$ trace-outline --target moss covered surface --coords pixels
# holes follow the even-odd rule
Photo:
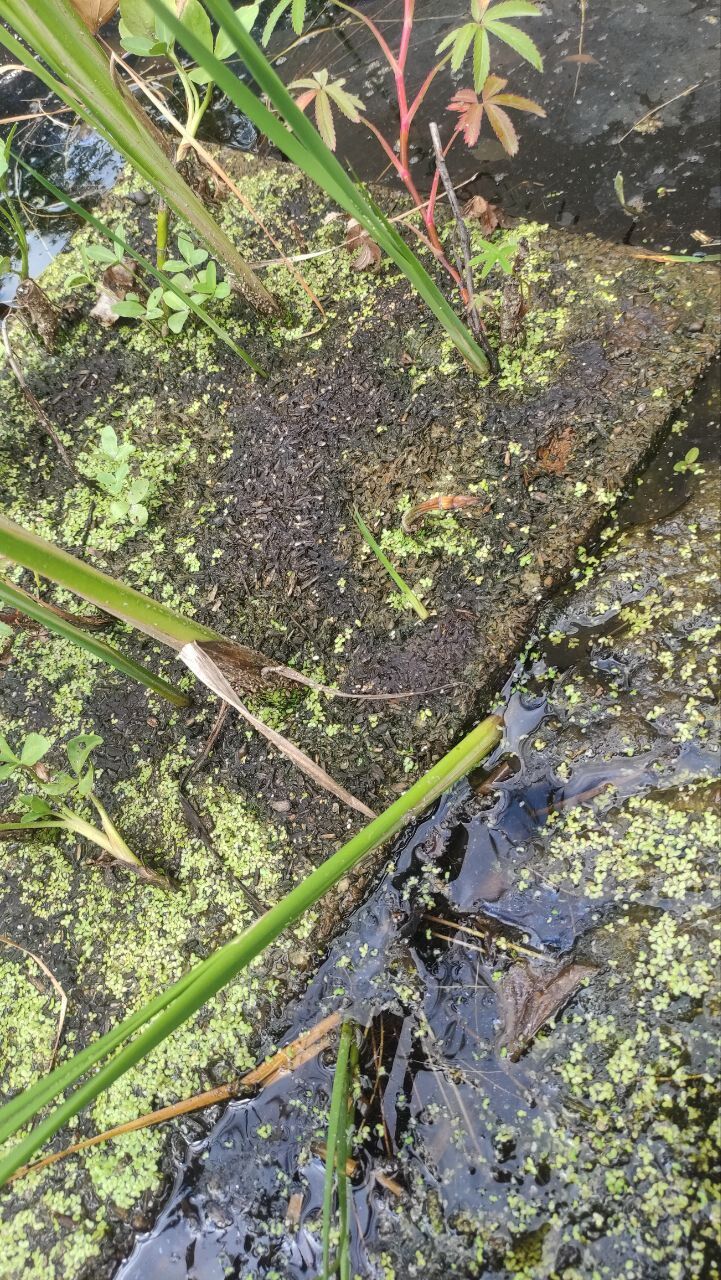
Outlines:
[[[286,244],[289,225],[298,251],[327,251],[299,265],[327,311],[322,318],[280,265],[265,274],[293,311],[290,329],[261,332],[254,318],[225,307],[227,327],[270,372],[263,383],[198,327],[165,344],[142,326],[99,332],[82,309],[53,357],[42,356],[16,332],[14,342],[35,393],[56,421],[80,471],[98,476],[100,428],[109,424],[132,446],[131,473],[150,481],[146,528],[111,523],[109,502],[66,476],[7,372],[0,380],[8,411],[0,452],[0,487],[7,514],[159,598],[307,673],[346,689],[430,690],[414,700],[377,706],[329,701],[311,693],[272,695],[256,709],[377,808],[441,753],[496,688],[546,592],[571,570],[577,542],[588,537],[688,391],[713,349],[714,274],[704,268],[670,272],[593,241],[524,227],[531,248],[525,348],[502,352],[500,382],[485,387],[469,376],[419,303],[387,264],[378,275],[355,274],[343,246],[343,222],[326,220],[327,206],[294,171],[233,157],[247,195]],[[2,728],[12,739],[35,727],[59,739],[81,729],[102,734],[100,794],[134,849],[177,882],[169,894],[96,863],[87,850],[41,839],[1,847],[3,933],[40,954],[69,993],[69,1011],[61,1051],[66,1056],[253,919],[243,888],[272,903],[351,828],[350,818],[236,723],[228,726],[207,770],[189,791],[212,831],[212,848],[186,828],[178,794],[179,777],[208,734],[215,708],[199,696],[189,712],[175,712],[60,641],[29,630],[18,634],[2,678]],[[100,1274],[124,1224],[142,1226],[147,1198],[159,1185],[165,1138],[145,1132],[26,1180],[5,1197],[1,1274],[11,1280],[32,1273],[47,1280]],[[75,1134],[94,1131],[236,1073],[264,1050],[263,1028],[332,927],[331,911],[304,925],[103,1098],[76,1126]],[[56,997],[19,952],[2,953],[2,1000],[19,1032],[4,1039],[3,1081],[10,1094],[42,1069],[52,1046]],[[433,615],[426,625],[407,613],[351,523],[354,501]],[[399,528],[404,509],[433,495],[463,492],[482,498],[475,517],[433,516],[411,537]],[[250,256],[268,256],[268,246],[251,218],[224,204],[221,215]],[[80,232],[70,253],[56,259],[44,283],[62,301],[66,276],[79,267]],[[117,626],[114,637],[176,680],[169,656]],[[119,221],[150,231],[121,182],[110,204]],[[543,466],[562,429],[572,444],[561,472]],[[494,329],[498,297],[491,292],[488,325]]]

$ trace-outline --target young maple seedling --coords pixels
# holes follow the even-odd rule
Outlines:
[[[94,768],[88,757],[104,740],[97,734],[78,734],[64,744],[71,771],[52,775],[42,763],[54,741],[34,731],[26,737],[18,753],[11,748],[6,738],[0,735],[0,782],[15,776],[30,778],[35,789],[32,793],[19,793],[15,801],[24,811],[19,820],[0,823],[0,832],[18,831],[28,833],[41,829],[62,830],[89,840],[116,861],[130,868],[145,880],[158,885],[166,885],[165,880],[144,866],[123,839],[93,790]],[[100,817],[100,828],[78,814],[75,808],[89,802]]]

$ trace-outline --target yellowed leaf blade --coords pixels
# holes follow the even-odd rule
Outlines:
[[[320,766],[281,734],[271,728],[253,714],[240,700],[229,682],[209,655],[199,644],[192,642],[184,646],[179,652],[178,656],[197,678],[221,698],[234,707],[254,728],[314,781],[353,809],[371,819],[376,816],[372,810],[341,786]]]
[[[118,7],[119,0],[71,0],[72,5],[89,30],[94,34],[113,16]]]

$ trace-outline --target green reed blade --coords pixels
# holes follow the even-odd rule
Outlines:
[[[188,972],[181,979],[140,1010],[0,1109],[0,1144],[27,1124],[42,1108],[134,1034],[140,1032],[11,1149],[0,1162],[0,1186],[59,1129],[194,1014],[256,958],[362,860],[420,814],[450,786],[464,776],[500,742],[502,721],[494,714],[484,720],[385,811],[361,830],[246,930]]]
[[[64,638],[72,641],[84,650],[178,706],[187,706],[190,701],[189,697],[133,659],[129,658],[94,635],[58,616],[44,604],[8,582],[0,579],[0,599]]]

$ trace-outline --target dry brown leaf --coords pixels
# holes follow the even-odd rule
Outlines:
[[[475,195],[462,207],[462,214],[465,220],[475,220],[479,222],[481,231],[484,237],[489,236],[498,228],[506,225],[503,213],[499,206],[493,205],[481,195]]]
[[[586,978],[590,978],[597,970],[588,966],[570,962],[552,963],[533,961],[514,965],[504,977],[500,990],[502,1026],[499,1047],[505,1047],[511,1060],[517,1060],[539,1031],[570,999]]]
[[[238,697],[233,688],[211,655],[211,649],[218,649],[218,644],[198,643],[193,642],[184,646],[177,655],[197,678],[221,698],[235,708],[254,728],[314,781],[351,808],[371,819],[376,816],[373,811],[334,780],[326,771],[286,738],[251,713]],[[262,656],[251,649],[246,651],[256,663],[263,661]]]
[[[71,0],[71,4],[90,31],[94,34],[113,16],[119,5],[119,0]]]
[[[350,219],[347,224],[345,246],[348,252],[355,255],[351,264],[352,269],[357,271],[368,270],[376,270],[381,261],[382,255],[381,249],[364,228],[354,219]]]
[[[111,327],[117,323],[119,317],[114,310],[115,304],[125,298],[128,291],[133,287],[135,274],[134,264],[128,264],[124,262],[111,264],[104,271],[96,302],[89,314],[103,327]]]
[[[583,53],[576,53],[578,54],[568,55],[560,60],[567,63],[584,64],[591,64],[598,65],[598,60],[593,57],[592,55]]]
[[[574,441],[574,432],[572,427],[568,426],[551,435],[544,443],[540,445],[536,453],[537,469],[550,474],[560,475],[565,474],[568,461],[573,449]]]

